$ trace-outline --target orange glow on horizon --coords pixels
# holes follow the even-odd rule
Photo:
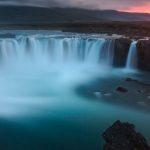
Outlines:
[[[131,7],[127,10],[121,10],[127,12],[131,12],[144,13],[150,13],[150,2],[147,3],[147,4],[139,6],[135,6]]]

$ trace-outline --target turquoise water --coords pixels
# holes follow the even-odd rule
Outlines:
[[[50,150],[48,149],[57,150],[61,149],[70,150],[78,150],[82,149],[95,150],[101,149],[103,142],[101,136],[102,132],[114,122],[119,119],[122,121],[128,121],[136,124],[137,130],[144,134],[149,141],[150,139],[150,132],[149,128],[150,124],[150,120],[149,113],[145,113],[140,111],[107,103],[103,101],[98,101],[94,98],[88,98],[76,92],[76,88],[81,85],[85,85],[93,81],[98,77],[103,79],[105,78],[109,78],[115,74],[118,72],[116,71],[109,70],[105,71],[101,67],[99,71],[96,67],[88,65],[76,65],[62,67],[54,66],[45,67],[45,66],[38,67],[30,65],[31,66],[23,66],[19,70],[18,65],[2,69],[0,75],[0,96],[1,94],[0,107],[0,148],[4,150],[44,150]],[[120,77],[125,75],[126,73],[118,71]],[[103,85],[106,84],[102,82]]]
[[[48,61],[46,57],[50,54],[45,47],[46,41],[48,47],[47,37],[38,37],[38,40],[33,36],[27,37],[21,36],[21,38],[11,39],[1,39],[0,41],[2,46],[0,47],[3,53],[5,59],[2,61],[0,71],[0,149],[5,150],[87,150],[101,150],[104,142],[101,136],[104,131],[114,122],[119,119],[122,121],[128,121],[135,124],[137,128],[137,130],[144,134],[148,141],[150,141],[150,121],[149,112],[129,107],[130,103],[121,105],[113,102],[109,103],[108,100],[115,100],[115,97],[108,98],[100,97],[98,100],[94,93],[99,91],[97,90],[104,90],[106,92],[114,91],[117,86],[121,84],[123,79],[128,76],[133,77],[137,77],[140,79],[147,79],[149,82],[149,74],[135,72],[131,74],[127,71],[120,69],[113,69],[112,67],[105,64],[101,65],[97,63],[97,53],[93,53],[91,52],[102,44],[95,40],[91,40],[83,41],[82,44],[87,42],[87,45],[81,46],[85,47],[85,55],[86,61],[82,62],[77,59],[81,58],[74,51],[70,51],[69,58],[77,58],[73,61],[69,59],[67,62],[63,62],[64,55],[59,53],[60,51],[54,55],[58,57],[52,57],[55,61]],[[52,40],[55,41],[54,49],[64,51],[61,38],[58,45],[57,38]],[[80,41],[78,37],[75,43],[73,39],[67,38],[65,42],[73,41],[73,44],[68,45],[72,48],[80,46]],[[128,97],[128,101],[133,101],[134,96],[126,95],[120,95],[117,100],[124,101],[124,97]],[[127,86],[133,89],[137,87],[135,84],[131,86]],[[30,51],[26,53],[25,47],[30,49]],[[99,41],[104,43],[104,38]],[[90,50],[90,55],[87,54]],[[109,55],[110,50],[108,50]]]

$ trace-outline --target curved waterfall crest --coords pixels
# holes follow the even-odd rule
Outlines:
[[[115,47],[115,43],[116,39],[114,38],[102,37],[76,36],[72,36],[66,37],[68,36],[36,35],[19,35],[14,38],[1,38],[0,41],[0,61],[6,63],[15,61],[43,63],[63,63],[67,62],[72,63],[72,62],[79,63],[83,63],[100,64],[109,66],[113,66],[113,63],[115,58],[114,53]],[[137,41],[133,41],[130,46],[130,47],[127,58],[126,64],[126,68],[129,69],[136,69],[137,67],[137,54],[136,47]]]
[[[26,59],[26,57],[32,57],[33,60],[45,60],[53,62],[67,62],[65,61],[74,62],[78,62],[95,63],[102,62],[102,61],[107,64],[112,64],[113,50],[113,46],[114,40],[112,39],[99,38],[91,37],[93,38],[79,37],[80,36],[74,37],[49,36],[39,35],[41,36],[34,35],[31,35],[27,36],[16,36],[16,38],[5,38],[0,40],[0,54],[2,59],[0,59],[5,61]]]

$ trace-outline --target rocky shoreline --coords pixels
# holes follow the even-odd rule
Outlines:
[[[102,21],[74,21],[70,22],[52,23],[21,23],[23,24],[12,23],[6,24],[8,23],[0,24],[0,29],[3,30],[60,30],[64,32],[84,33],[100,33],[104,34],[106,33],[110,35],[115,34],[122,35],[133,38],[138,39],[140,39],[144,37],[150,37],[150,21],[110,21],[106,21],[100,20]]]

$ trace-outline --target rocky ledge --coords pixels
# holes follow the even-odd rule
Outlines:
[[[137,44],[137,48],[138,58],[138,68],[142,70],[149,71],[150,71],[150,40],[139,40]]]
[[[113,65],[116,67],[125,67],[126,61],[130,46],[131,42],[132,41],[128,38],[118,38],[120,39],[116,39],[114,45],[114,54]]]
[[[127,122],[128,123],[123,123],[119,121],[116,121],[113,125],[104,132],[102,136],[106,142],[103,149],[106,150],[150,150],[150,148],[146,140],[143,136],[143,135],[135,131],[135,127],[134,125]]]
[[[121,37],[123,38],[115,39],[114,48],[114,53],[113,66],[116,67],[125,67],[129,51],[132,40],[130,38],[124,37],[125,38]],[[145,39],[141,40],[139,38],[137,41],[137,58],[138,56],[137,61],[138,59],[137,65],[138,69],[146,71],[150,71],[150,39]]]

